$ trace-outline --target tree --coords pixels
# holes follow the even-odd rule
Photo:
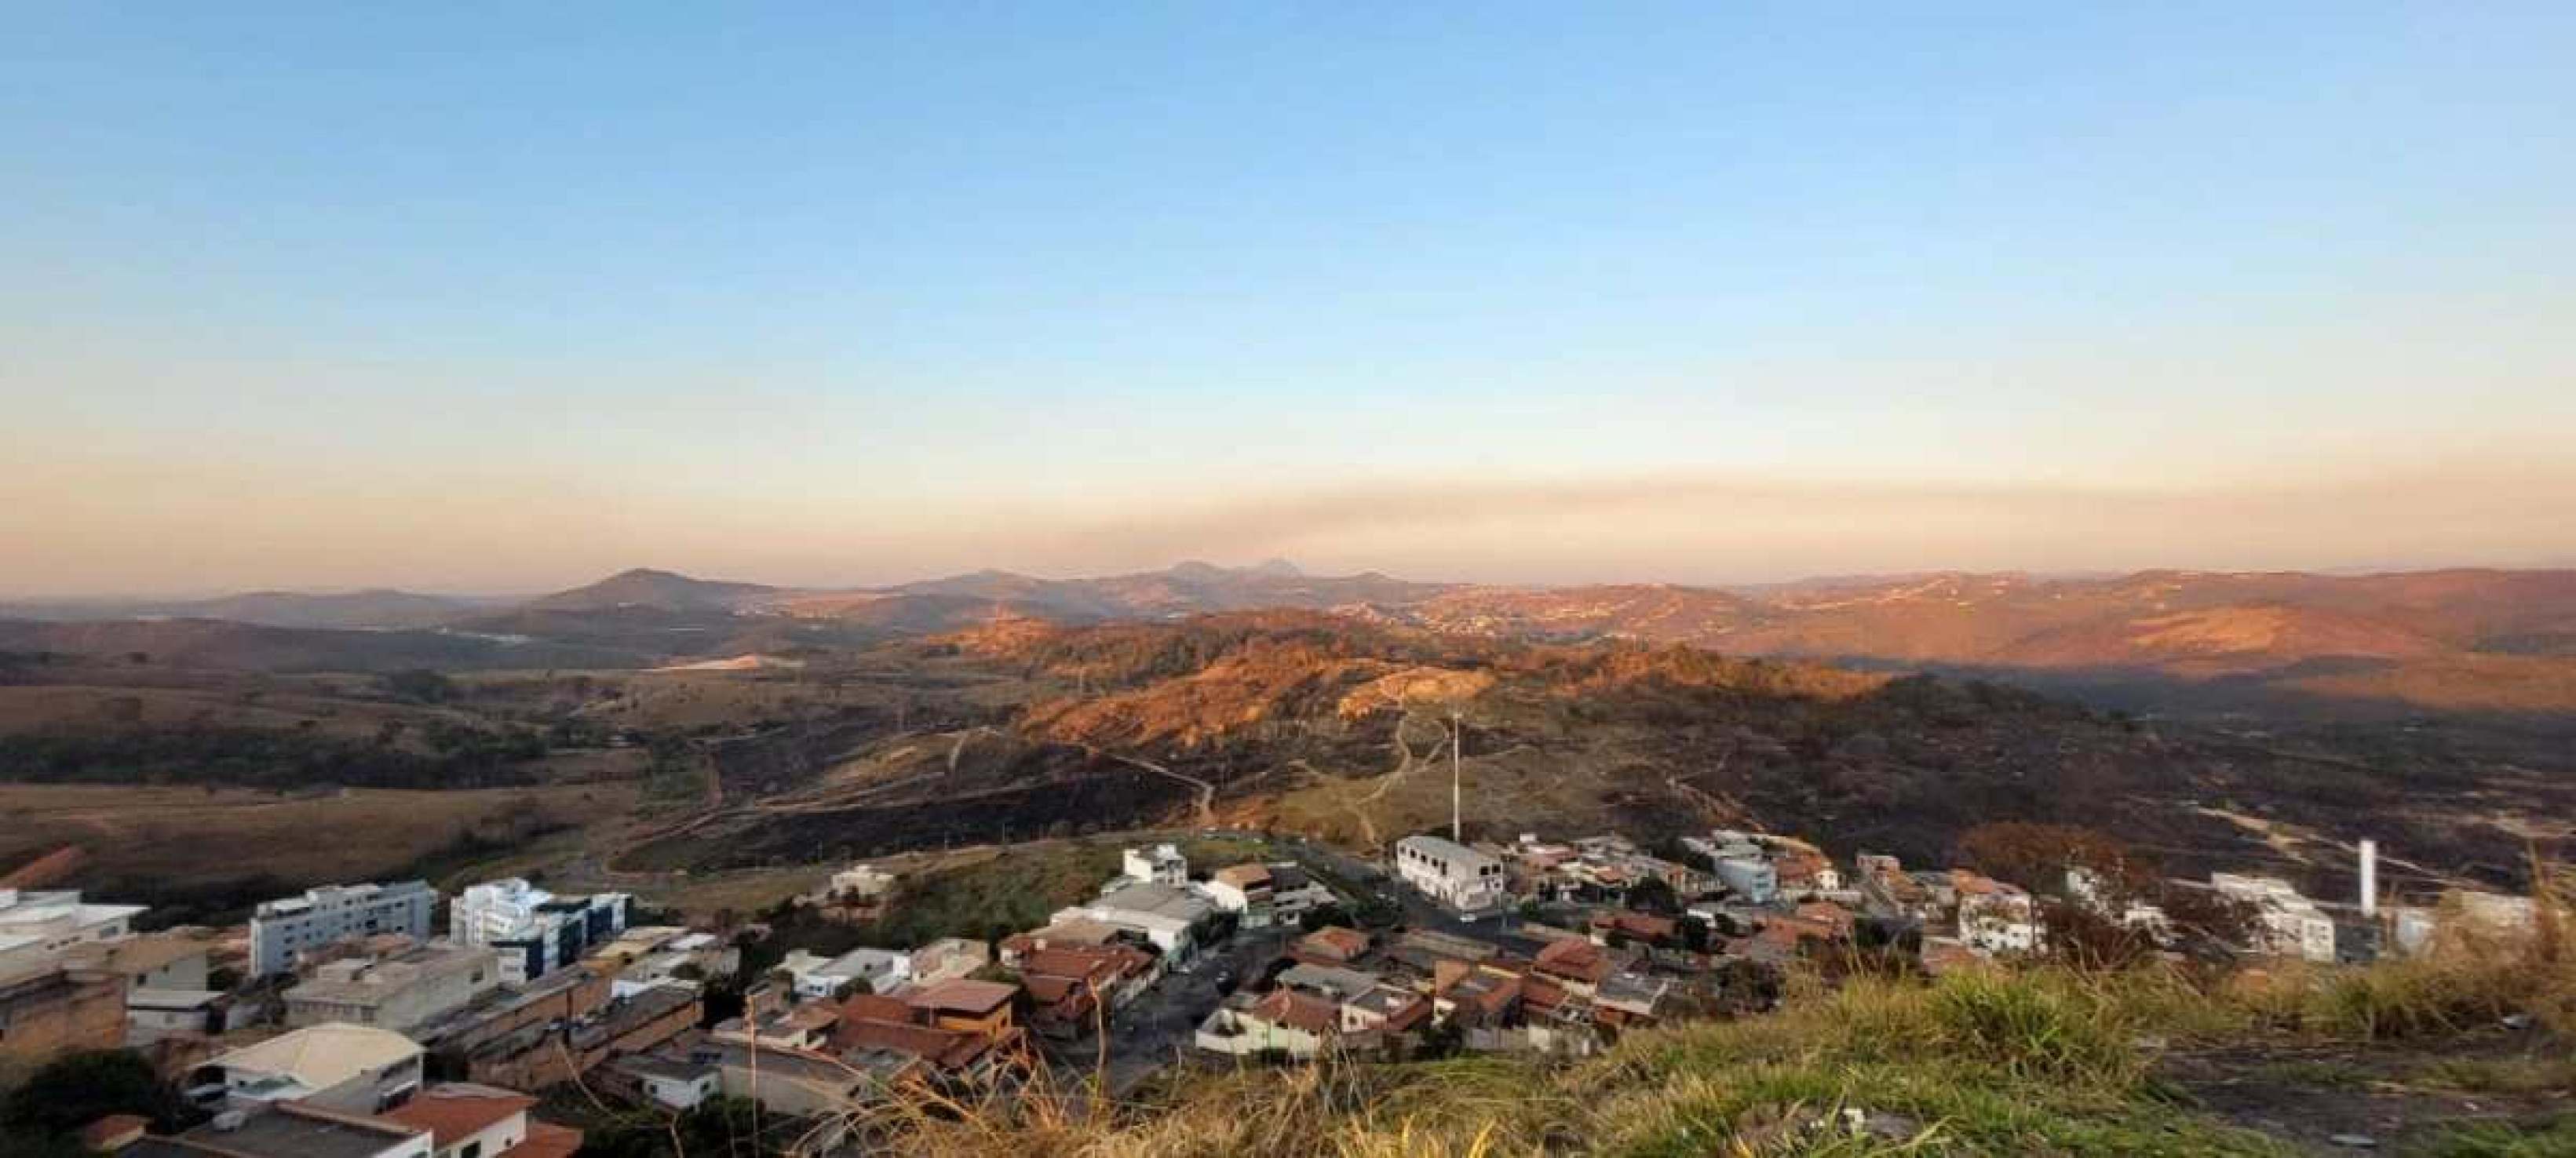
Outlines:
[[[68,1134],[98,1118],[112,1114],[137,1114],[165,1127],[178,1127],[188,1113],[178,1094],[162,1082],[149,1061],[133,1050],[83,1050],[63,1055],[40,1068],[0,1106],[0,1134],[25,1133],[31,1135]]]
[[[1628,888],[1625,899],[1628,907],[1635,910],[1669,915],[1680,911],[1679,898],[1672,886],[1660,878],[1649,878]]]

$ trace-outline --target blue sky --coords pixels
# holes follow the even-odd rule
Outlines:
[[[2566,561],[2576,530],[2516,511],[2576,502],[2564,446],[2576,427],[2575,7],[2499,5],[1451,6],[758,6],[59,6],[0,18],[0,387],[18,432],[0,474],[0,584],[29,591],[375,583],[519,589],[642,562],[791,582],[867,582],[988,564],[1059,573],[1287,553],[1316,565],[1503,580],[1772,578],[1799,571],[1934,567],[2341,566]],[[2395,486],[2413,523],[2331,517]],[[2127,527],[2069,513],[2103,497],[2141,506]]]

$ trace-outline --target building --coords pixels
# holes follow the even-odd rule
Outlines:
[[[1236,994],[1205,1018],[1193,1036],[1198,1048],[1221,1054],[1244,1056],[1276,1053],[1297,1060],[1313,1059],[1341,1029],[1342,1010],[1333,1000],[1318,995],[1282,987],[1266,995]]]
[[[500,961],[494,950],[479,947],[413,943],[380,957],[331,959],[315,968],[309,979],[284,992],[287,1024],[305,1026],[338,1023],[378,1027],[407,1035],[470,1004],[501,985]]]
[[[1021,985],[1030,996],[1031,1022],[1042,1034],[1063,1039],[1082,1038],[1097,1029],[1107,1014],[1127,1005],[1159,976],[1159,959],[1149,952],[1130,946],[1068,946],[1032,950],[1022,958],[1019,971]]]
[[[537,1104],[536,1099],[513,1091],[475,1085],[456,1083],[432,1086],[408,1102],[379,1116],[384,1119],[415,1130],[428,1130],[432,1137],[432,1158],[567,1158],[581,1147],[581,1132],[529,1117],[528,1111]]]
[[[196,990],[208,987],[215,941],[207,931],[176,931],[128,936],[109,941],[85,943],[70,950],[65,959],[81,968],[116,974],[125,980],[130,989]]]
[[[1090,903],[1058,911],[1051,920],[1058,925],[1074,921],[1089,921],[1134,933],[1176,962],[1187,960],[1195,950],[1200,930],[1216,911],[1215,904],[1183,887],[1159,883],[1121,883]]]
[[[2336,961],[2335,927],[2331,918],[2287,882],[2276,878],[2213,872],[2210,886],[2222,895],[2254,906],[2259,927],[2253,949],[2263,954],[2298,957],[2315,962]]]
[[[80,947],[123,938],[131,933],[132,920],[146,911],[144,906],[86,903],[78,890],[40,891],[0,888],[0,969],[48,963]]]
[[[915,1011],[916,1021],[943,1029],[973,1033],[995,1039],[1007,1036],[1014,1026],[1013,1004],[1020,991],[1017,986],[998,982],[953,979],[922,985],[910,986],[891,995]]]
[[[1273,922],[1293,923],[1309,911],[1339,905],[1342,899],[1301,865],[1290,863],[1274,863],[1266,866],[1270,880],[1270,906]]]
[[[867,993],[885,993],[911,980],[912,954],[894,950],[861,948],[829,960],[803,950],[792,951],[778,966],[790,975],[791,987],[800,1000],[827,1000],[840,998],[856,986],[864,986]]]
[[[983,941],[958,937],[949,937],[936,940],[913,951],[910,956],[909,975],[914,982],[927,983],[967,977],[993,963],[993,947]]]
[[[622,1057],[611,1063],[609,1070],[632,1085],[637,1094],[670,1109],[687,1112],[721,1093],[721,1073],[716,1067],[660,1054],[641,1054]]]
[[[1720,883],[1733,893],[1756,905],[1768,904],[1779,896],[1781,887],[1778,866],[1755,849],[1751,854],[1722,856],[1713,860],[1713,871]]]
[[[316,1105],[284,1102],[229,1110],[175,1138],[148,1137],[116,1152],[123,1158],[414,1158],[436,1158],[434,1135],[427,1129],[405,1125],[380,1116],[342,1111]]]
[[[1206,894],[1219,910],[1240,915],[1242,928],[1265,928],[1271,921],[1272,882],[1269,868],[1256,862],[1231,866],[1217,871],[1205,885]]]
[[[56,964],[0,968],[0,1061],[41,1061],[67,1050],[116,1048],[125,1044],[127,1029],[127,987],[117,975]]]
[[[2029,953],[2037,950],[2044,940],[2041,919],[2034,899],[2022,888],[1968,870],[1954,869],[1951,873],[1952,886],[1957,897],[1957,923],[1959,939],[1971,949],[1983,953]]]
[[[593,946],[611,944],[627,927],[632,898],[619,893],[559,897],[518,877],[468,887],[450,905],[450,935],[460,943],[488,946],[502,953],[502,977],[515,983],[528,981],[579,961]]]
[[[1436,836],[1410,836],[1396,843],[1396,868],[1401,879],[1427,896],[1461,912],[1476,913],[1498,908],[1506,898],[1504,866],[1497,858]]]
[[[402,1103],[422,1086],[424,1049],[399,1033],[357,1025],[327,1024],[303,1028],[212,1058],[197,1070],[188,1092],[201,1106],[219,1103],[236,1110],[294,1101],[351,1114],[374,1114]]]
[[[701,997],[695,986],[675,985],[652,988],[608,1003],[567,1023],[548,1022],[526,1025],[508,1035],[488,1041],[466,1055],[466,1071],[473,1081],[516,1089],[538,1089],[577,1078],[616,1056],[655,1050],[697,1027],[704,1013]]]
[[[368,884],[316,887],[297,897],[279,899],[258,905],[250,922],[251,972],[258,977],[290,971],[300,959],[318,949],[344,940],[382,934],[400,934],[423,940],[430,936],[438,894],[423,881],[409,881],[388,885]]]
[[[1124,876],[1139,882],[1175,886],[1188,884],[1188,861],[1174,844],[1164,843],[1147,848],[1130,848],[1123,851],[1122,870]]]

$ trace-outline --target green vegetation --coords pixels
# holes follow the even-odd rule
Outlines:
[[[0,1158],[33,1158],[40,1155],[79,1154],[75,1132],[95,1119],[113,1114],[135,1114],[166,1130],[189,1124],[194,1114],[175,1090],[162,1081],[146,1057],[131,1050],[96,1050],[63,1054],[37,1069],[0,1101]]]

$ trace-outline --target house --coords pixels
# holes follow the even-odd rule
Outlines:
[[[19,1060],[39,1062],[61,1052],[86,1049],[112,1049],[126,1044],[128,992],[123,978],[111,973],[84,970],[57,962],[0,968],[0,1062]]]
[[[1273,863],[1265,866],[1270,879],[1270,909],[1273,922],[1294,922],[1308,912],[1341,904],[1341,898],[1303,867],[1292,863]]]
[[[1236,994],[1203,1020],[1193,1038],[1199,1048],[1217,1053],[1241,1056],[1278,1053],[1297,1060],[1313,1059],[1340,1030],[1342,1022],[1341,1007],[1327,998],[1283,987],[1257,998],[1248,994]]]
[[[581,1147],[581,1132],[530,1117],[528,1111],[537,1104],[537,1099],[508,1090],[459,1083],[431,1086],[407,1102],[380,1115],[383,1119],[432,1134],[432,1158],[567,1158]]]
[[[1159,883],[1129,883],[1119,884],[1091,902],[1059,911],[1052,919],[1058,923],[1079,920],[1092,921],[1136,934],[1177,963],[1188,960],[1194,953],[1200,932],[1216,910],[1213,903],[1181,886]]]
[[[79,890],[43,891],[0,888],[0,972],[49,963],[77,948],[129,936],[133,920],[147,910],[144,906],[85,903]]]
[[[997,1039],[978,1032],[945,1028],[918,1020],[917,1010],[883,999],[854,998],[845,1008],[828,1041],[831,1052],[846,1060],[856,1055],[896,1055],[906,1060],[904,1065],[889,1067],[881,1064],[870,1067],[882,1074],[927,1074],[955,1081],[978,1082],[992,1077],[1000,1068],[1001,1054]]]
[[[1128,1004],[1159,974],[1159,959],[1146,951],[1128,946],[1068,946],[1032,951],[1021,961],[1020,982],[1031,998],[1031,1021],[1041,1032],[1055,1038],[1078,1038],[1096,1029],[1104,1015]]]
[[[721,1072],[716,1067],[660,1054],[638,1054],[618,1058],[609,1066],[612,1072],[632,1085],[638,1094],[671,1109],[685,1112],[718,1095],[721,1090]]]
[[[1269,867],[1258,863],[1246,863],[1218,870],[1205,885],[1205,892],[1220,911],[1241,915],[1243,928],[1265,928],[1271,921],[1272,880]]]
[[[289,971],[317,949],[346,940],[392,934],[427,940],[439,894],[425,882],[415,880],[389,884],[332,885],[310,889],[299,896],[273,900],[257,905],[248,926],[251,949],[250,971],[257,977]]]
[[[64,959],[80,968],[116,974],[124,979],[129,989],[201,990],[207,988],[211,971],[211,960],[216,943],[209,930],[173,931],[88,942],[69,950]]]
[[[507,878],[466,888],[450,905],[450,935],[461,944],[491,947],[502,954],[502,977],[514,983],[529,981],[580,961],[594,945],[610,944],[626,929],[632,898],[618,893],[559,897],[520,878]]]
[[[147,1137],[116,1152],[124,1158],[422,1158],[438,1156],[434,1135],[427,1129],[399,1123],[383,1117],[303,1103],[287,1102],[227,1111],[175,1138]]]
[[[833,1028],[841,1018],[840,1007],[825,1001],[819,1001],[732,1018],[715,1025],[708,1033],[713,1038],[794,1050],[819,1050],[825,1045]]]
[[[864,985],[869,993],[888,992],[912,978],[912,954],[895,950],[860,948],[829,960],[801,949],[788,953],[778,966],[790,974],[792,991],[802,1000],[835,1000],[855,985]]]
[[[2314,902],[2300,894],[2295,887],[2282,879],[2213,872],[2210,887],[2228,898],[2253,905],[2259,924],[2253,951],[2271,955],[2296,957],[2315,962],[2333,962],[2336,958],[2334,922]]]
[[[311,978],[285,991],[286,1021],[295,1027],[339,1023],[379,1027],[405,1034],[464,1007],[501,984],[499,955],[487,948],[415,943],[375,958],[344,958],[327,961],[315,969]]]
[[[911,980],[924,983],[967,977],[991,964],[993,960],[993,948],[984,941],[958,937],[940,938],[911,952],[909,971]]]
[[[1950,875],[1957,900],[1957,925],[1960,939],[1973,950],[1985,953],[2028,953],[2038,950],[2044,936],[2035,900],[2022,888],[1967,870],[1954,868]]]
[[[1864,853],[1855,858],[1859,887],[1864,901],[1875,915],[1927,919],[1939,908],[1920,879],[1904,870],[1897,857]]]
[[[1368,952],[1372,944],[1370,937],[1361,931],[1341,926],[1328,926],[1309,933],[1293,944],[1289,955],[1301,961],[1330,965],[1348,964]]]
[[[126,992],[125,1045],[142,1046],[173,1038],[213,1038],[250,1024],[250,1005],[236,1001],[231,993],[204,989],[137,988]]]
[[[1660,1004],[1673,985],[1669,979],[1620,972],[1604,980],[1592,997],[1595,1018],[1603,1024],[1618,1025],[1651,1024],[1656,1018]]]
[[[1533,959],[1532,971],[1549,978],[1579,996],[1589,997],[1612,972],[1612,963],[1602,948],[1587,939],[1568,937],[1551,942],[1542,948]]]
[[[240,1110],[291,1101],[354,1114],[372,1114],[402,1103],[422,1086],[424,1049],[399,1033],[360,1025],[324,1024],[299,1029],[210,1059],[197,1069],[188,1094],[201,1104],[219,1103]]]
[[[1753,904],[1767,904],[1779,896],[1781,885],[1777,866],[1757,849],[1750,849],[1742,854],[1722,856],[1713,860],[1713,870],[1719,882],[1732,892]]]
[[[1337,1002],[1346,1001],[1381,985],[1383,981],[1376,974],[1340,967],[1307,963],[1298,963],[1280,974],[1276,980],[1277,986],[1313,993]]]
[[[1180,887],[1188,883],[1188,861],[1174,844],[1164,843],[1147,848],[1128,848],[1122,852],[1122,875],[1136,882]]]
[[[1433,980],[1433,1004],[1436,1017],[1459,1020],[1463,1024],[1500,1024],[1516,1009],[1522,997],[1524,974],[1518,970],[1491,964],[1471,964],[1459,961],[1447,961],[1440,963]]]
[[[1432,1003],[1427,997],[1412,990],[1388,984],[1379,984],[1341,1001],[1341,1033],[1348,1038],[1406,1033],[1422,1026],[1432,1017]]]
[[[1439,837],[1420,835],[1398,840],[1394,857],[1399,878],[1427,896],[1463,913],[1479,913],[1500,907],[1506,898],[1504,866],[1498,858]]]
[[[924,985],[907,986],[891,995],[913,1009],[921,1021],[940,1028],[978,1034],[996,1040],[1008,1035],[1013,1027],[1013,1004],[1020,992],[1019,987],[1005,983],[959,979],[952,979]]]
[[[1018,968],[1023,958],[1032,951],[1051,947],[1070,946],[1097,947],[1125,941],[1146,945],[1146,938],[1115,926],[1086,918],[1067,917],[1060,913],[1046,927],[1005,937],[996,945],[998,962],[1005,968]]]
[[[770,1112],[817,1118],[852,1113],[878,1100],[883,1084],[900,1073],[851,1064],[819,1052],[778,1048],[710,1038],[690,1050],[689,1064],[715,1068],[723,1097],[754,1099]],[[811,1138],[812,1145],[827,1145],[827,1138]]]
[[[1597,944],[1614,947],[1634,940],[1650,946],[1672,944],[1679,932],[1678,922],[1671,918],[1623,909],[1596,913],[1588,921],[1591,938]]]

